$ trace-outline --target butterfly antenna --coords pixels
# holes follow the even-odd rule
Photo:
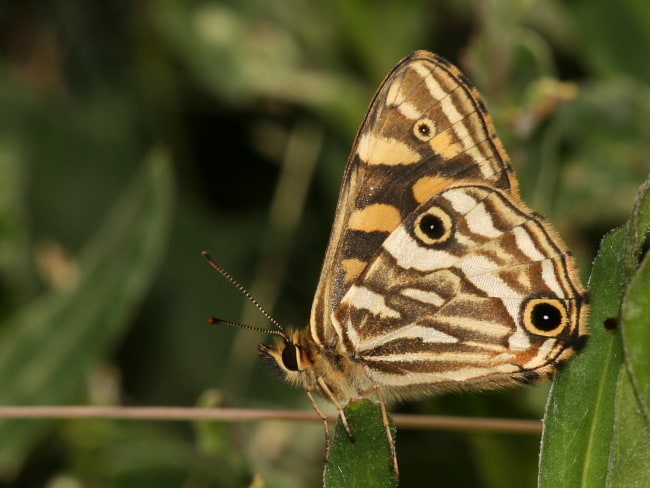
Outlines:
[[[255,327],[240,323],[221,319],[214,317],[209,317],[209,323],[216,324],[228,325],[255,331],[279,335],[285,339],[287,339],[284,329],[277,320],[273,318],[245,288],[232,276],[214,260],[214,259],[207,251],[202,251],[201,254],[206,261],[225,278],[253,304],[278,330],[266,329]]]

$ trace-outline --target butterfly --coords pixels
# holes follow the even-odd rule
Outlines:
[[[547,220],[529,209],[520,197],[516,175],[478,92],[456,67],[436,54],[418,50],[398,63],[382,82],[369,107],[355,141],[344,174],[333,226],[307,328],[286,332],[281,329],[273,332],[280,338],[274,345],[259,345],[259,355],[291,384],[302,386],[322,419],[312,393],[320,394],[335,404],[350,435],[343,408],[352,399],[368,397],[381,403],[384,420],[386,401],[417,398],[453,390],[488,389],[548,379],[586,343],[589,296],[582,286],[570,252]],[[387,434],[393,446],[390,430],[385,420]]]

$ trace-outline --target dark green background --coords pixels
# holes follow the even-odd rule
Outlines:
[[[334,0],[87,2],[30,0],[0,5],[0,345],[14,351],[18,325],[37,323],[42,349],[29,346],[0,376],[10,378],[22,370],[47,370],[68,336],[56,327],[70,317],[92,334],[89,343],[61,359],[61,378],[51,375],[51,397],[36,389],[19,398],[0,383],[0,404],[37,403],[192,406],[210,388],[212,401],[236,407],[309,408],[303,394],[273,378],[257,361],[258,334],[207,325],[209,315],[266,326],[236,290],[206,265],[198,253],[204,249],[251,290],[282,324],[306,325],[347,154],[370,97],[390,67],[416,48],[434,51],[456,63],[480,89],[521,180],[524,200],[552,220],[574,252],[585,278],[601,235],[627,218],[637,187],[650,171],[650,11],[645,0],[613,2],[580,0],[406,2]],[[246,486],[256,472],[271,486],[318,486],[322,467],[323,433],[320,425],[274,423],[210,426],[77,420],[42,424],[31,430],[22,449],[0,445],[10,455],[0,468],[1,486],[36,486],[75,479],[81,486]],[[534,436],[467,434],[399,430],[397,440],[403,486],[521,487],[535,485],[539,439]],[[401,412],[541,418],[546,386],[497,393],[448,396],[397,406]],[[115,255],[114,268],[96,272],[81,294],[67,279],[79,263],[84,277],[84,256],[119,253],[132,257],[142,253],[142,266]],[[67,295],[70,301],[65,312],[36,314],[44,297]],[[147,163],[155,147],[171,157],[171,180],[161,165]],[[139,285],[133,288],[117,285],[103,292],[110,271]],[[153,194],[151,204],[122,199],[125,193]],[[98,330],[113,311],[110,335]],[[54,277],[46,278],[43,262],[55,267]],[[107,308],[100,314],[90,304],[97,302]],[[118,235],[121,215],[126,231]]]

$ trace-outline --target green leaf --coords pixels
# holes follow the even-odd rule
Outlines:
[[[154,152],[147,160],[144,170],[116,204],[107,220],[83,250],[79,260],[81,275],[75,286],[67,291],[52,291],[28,304],[8,319],[1,329],[3,333],[0,343],[0,402],[4,405],[48,405],[63,404],[80,384],[88,371],[117,340],[129,324],[129,320],[146,291],[161,260],[172,211],[173,189],[170,164],[165,154]],[[0,424],[0,469],[4,472],[19,465],[28,447],[47,426],[47,422],[38,420],[2,420]]]
[[[628,223],[629,243],[628,241],[626,260],[627,258],[627,270],[630,275],[639,267],[639,257],[646,241],[646,237],[650,228],[650,180],[647,180],[640,188],[637,194],[632,215]]]
[[[366,400],[352,401],[343,409],[355,440],[350,439],[340,419],[337,424],[329,455],[329,459],[325,466],[324,475],[324,488],[384,487],[389,488],[397,486],[397,478],[393,470],[390,446],[383,423],[381,408],[379,404]],[[395,429],[391,421],[391,428],[393,439],[395,438]]]
[[[650,353],[650,329],[648,322],[650,311],[650,257],[647,253],[631,282],[625,296],[622,311],[622,322],[621,326],[627,365],[631,374],[631,380],[636,390],[647,423],[650,419]],[[628,269],[637,269],[639,256],[643,248],[650,225],[650,179],[641,188],[637,197],[632,217],[629,223],[630,242],[628,246]]]
[[[614,424],[614,436],[611,448],[611,459],[608,467],[607,482],[608,487],[615,487],[650,486],[650,431],[647,420],[643,413],[627,369],[622,367],[616,397],[616,412]]]
[[[627,365],[631,374],[631,378],[636,390],[647,422],[650,417],[650,320],[650,254],[647,254],[639,270],[629,285],[624,301],[621,327],[626,356]]]
[[[610,447],[612,440],[617,382],[623,362],[623,353],[620,335],[611,333],[602,326],[606,318],[618,318],[625,281],[625,261],[622,257],[628,237],[627,228],[623,227],[604,237],[593,267],[590,283],[592,303],[590,337],[586,347],[555,380],[547,405],[542,443],[538,486],[542,488],[563,486],[580,487],[600,487],[606,477]]]

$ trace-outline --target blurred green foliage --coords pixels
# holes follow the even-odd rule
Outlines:
[[[347,151],[373,91],[395,62],[417,48],[435,51],[458,65],[480,89],[521,178],[524,199],[551,219],[577,255],[585,278],[602,233],[626,221],[637,189],[650,170],[650,69],[646,59],[650,41],[650,14],[645,1],[529,0],[371,2],[367,0],[302,1],[296,0],[102,2],[29,0],[0,3],[0,369],[0,404],[77,404],[194,405],[207,390],[215,390],[219,405],[308,408],[304,395],[273,379],[258,363],[254,348],[262,338],[249,332],[216,328],[205,323],[208,315],[266,325],[235,290],[206,266],[198,253],[206,248],[283,323],[305,325],[326,244]],[[0,424],[0,432],[19,431],[20,443],[0,438],[0,486],[247,486],[255,473],[273,487],[318,486],[322,469],[323,427],[275,423],[198,425],[80,421]],[[423,478],[441,486],[516,487],[535,485],[539,438],[524,436],[398,431],[401,486],[421,486]],[[396,407],[407,412],[537,418],[542,416],[547,386],[498,393],[447,396]],[[29,378],[11,387],[15,377]]]

